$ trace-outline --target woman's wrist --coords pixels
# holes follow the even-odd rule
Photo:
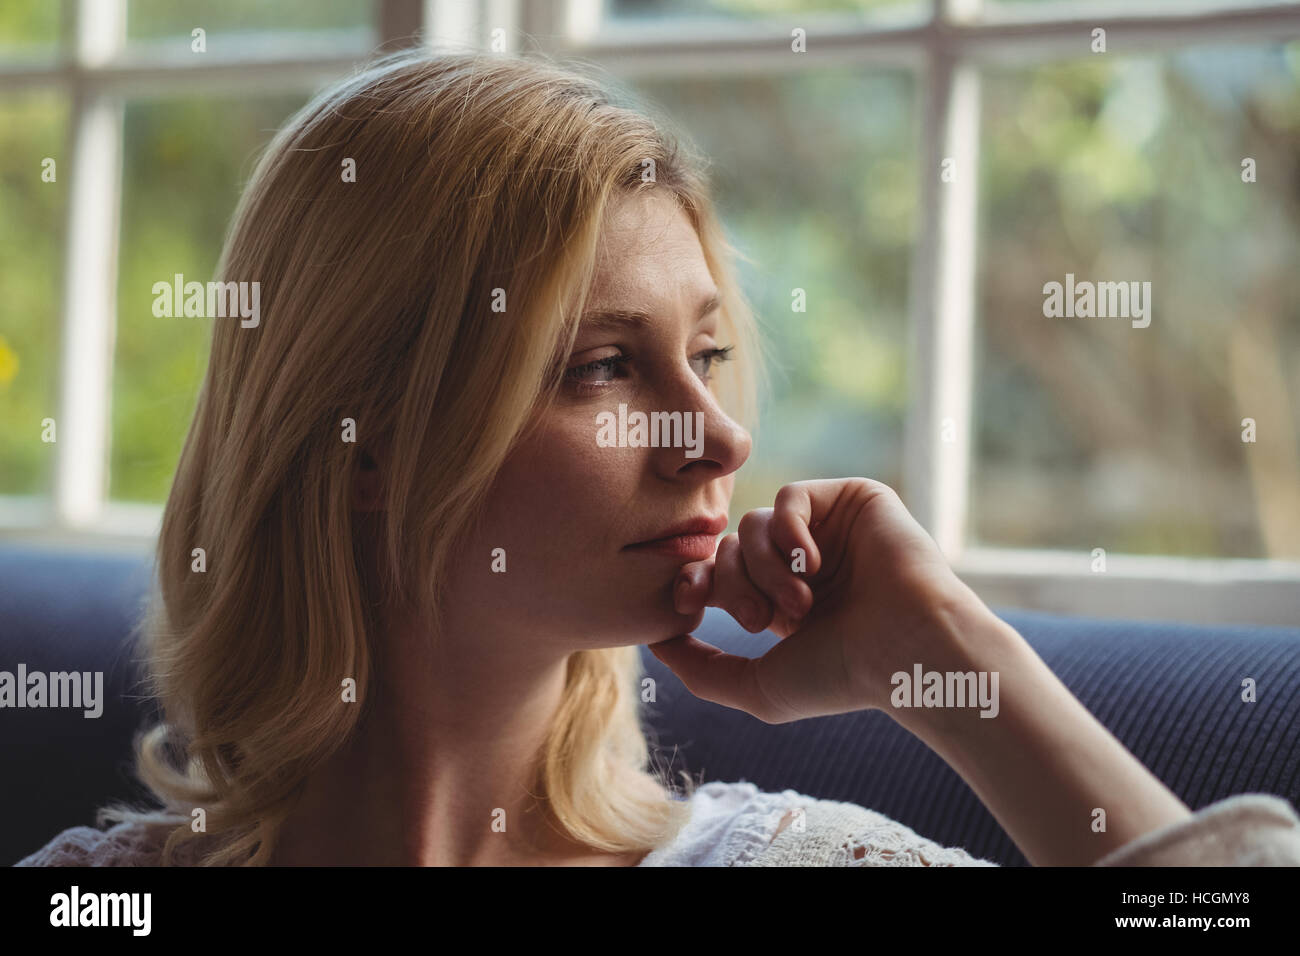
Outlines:
[[[885,687],[875,694],[877,706],[923,740],[955,730],[973,717],[978,720],[994,719],[1000,708],[1001,670],[1009,660],[1024,660],[1023,653],[1034,654],[1022,637],[970,592],[932,603],[924,625],[909,629],[891,650],[883,667]],[[973,711],[987,716],[979,718]]]
[[[1153,775],[1077,700],[1018,632],[983,605],[959,601],[940,610],[929,646],[917,653],[925,687],[906,701],[900,693],[883,709],[946,761],[971,787],[1034,865],[1086,865],[1141,835],[1191,816],[1187,807]]]

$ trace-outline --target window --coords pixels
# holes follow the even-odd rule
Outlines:
[[[712,159],[715,191],[776,363],[752,461],[739,477],[732,517],[767,503],[778,484],[806,476],[868,474],[894,485],[966,579],[990,603],[1092,614],[1285,624],[1300,619],[1300,37],[1300,3],[1181,0],[1083,4],[1053,0],[296,0],[270,5],[249,1],[80,0],[65,4],[15,0],[0,10],[0,137],[8,213],[0,223],[7,313],[0,331],[0,527],[145,541],[153,532],[191,412],[211,326],[205,320],[159,328],[148,311],[155,271],[210,275],[235,201],[260,149],[299,104],[375,50],[424,30],[424,43],[537,48],[594,62],[656,103]],[[1045,285],[1078,281],[1149,290],[1150,321],[1049,315]],[[36,441],[47,418],[57,421],[58,442]]]
[[[0,247],[4,254],[5,318],[0,327],[0,395],[3,399],[5,427],[0,432],[0,494],[46,497],[53,478],[52,445],[32,440],[34,429],[24,433],[17,423],[39,423],[51,407],[56,392],[60,253],[66,202],[65,192],[50,182],[47,188],[35,188],[45,168],[58,180],[58,166],[45,163],[64,154],[68,123],[66,102],[48,92],[24,90],[0,93],[0,157],[6,212],[0,219]]]
[[[152,318],[150,290],[158,272],[211,276],[234,204],[259,152],[280,124],[318,88],[363,61],[376,46],[380,23],[401,37],[419,5],[351,0],[292,0],[272,6],[251,0],[164,2],[160,0],[83,0],[73,3],[19,0],[0,11],[0,137],[8,213],[0,223],[7,308],[0,330],[0,395],[5,421],[0,446],[0,527],[134,539],[153,535],[193,408],[211,330],[210,320],[161,324]]]
[[[1295,179],[1300,146],[1300,43],[1196,45],[1161,53],[1131,54],[989,71],[984,74],[980,198],[977,353],[970,537],[992,545],[1088,550],[1105,542],[1118,552],[1201,557],[1300,559],[1300,287],[1300,210]],[[1044,320],[1040,278],[1064,282],[1068,273],[1079,279],[1147,280],[1152,284],[1149,327],[1104,319]],[[1256,182],[1242,182],[1243,160],[1255,160]],[[1255,421],[1256,442],[1241,440],[1245,418]]]

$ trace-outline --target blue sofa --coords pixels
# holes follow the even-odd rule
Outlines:
[[[1018,629],[1075,695],[1194,810],[1231,794],[1262,791],[1300,802],[1300,629],[1210,627],[1072,618],[998,608],[998,614]],[[5,779],[0,791],[0,864],[12,864],[69,826],[93,823],[93,810],[110,798],[141,795],[129,778],[131,734],[155,712],[142,693],[125,641],[138,617],[149,582],[150,561],[136,556],[0,542],[0,670],[104,671],[103,716],[87,720],[79,710],[0,709],[0,761]],[[968,787],[944,762],[882,712],[862,712],[774,726],[694,697],[644,648],[645,671],[657,681],[657,699],[648,716],[658,765],[711,780],[751,780],[764,790],[794,789],[812,796],[852,802],[880,811],[943,845],[955,845],[1005,865],[1025,865],[1025,859]],[[697,636],[732,652],[755,656],[775,642],[770,634],[751,636],[712,608]],[[1257,681],[1258,703],[1241,703],[1242,678]]]

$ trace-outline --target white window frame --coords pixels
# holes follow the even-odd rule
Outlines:
[[[922,92],[920,160],[930,170],[952,156],[958,170],[978,168],[979,68],[991,63],[1036,62],[1081,54],[1094,26],[1123,39],[1125,52],[1170,49],[1200,42],[1300,39],[1300,3],[1189,2],[1174,12],[1157,3],[1111,2],[1000,5],[972,0],[934,0],[928,16],[918,20],[891,19],[888,12],[863,16],[802,14],[763,21],[703,20],[625,23],[603,22],[601,0],[380,0],[375,12],[376,40],[398,42],[424,25],[429,44],[487,46],[498,27],[513,50],[525,36],[529,47],[560,55],[573,54],[631,79],[823,68],[830,64],[911,69]],[[217,92],[282,89],[320,84],[354,67],[369,51],[368,44],[309,33],[273,45],[243,44],[239,54],[184,58],[132,44],[130,62],[124,58],[125,0],[76,0],[68,6],[64,55],[52,66],[0,67],[0,93],[37,86],[61,89],[72,104],[67,248],[65,252],[60,414],[53,499],[0,498],[0,527],[5,535],[143,549],[157,534],[162,507],[108,502],[106,496],[123,104],[128,97],[166,87]],[[962,577],[990,604],[1087,615],[1266,625],[1300,625],[1300,562],[1108,554],[1105,574],[1092,573],[1089,554],[967,546],[977,189],[974,175],[958,175],[954,184],[921,191],[919,229],[910,279],[909,395],[904,470],[909,509],[935,538]],[[788,45],[792,26],[802,26],[818,56],[773,58],[772,51]],[[943,420],[951,418],[957,441],[940,441]]]

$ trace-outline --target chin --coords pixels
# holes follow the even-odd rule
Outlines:
[[[652,601],[643,602],[641,607],[637,608],[625,605],[619,617],[602,627],[593,627],[589,620],[585,631],[600,642],[601,646],[620,646],[653,644],[692,632],[699,626],[704,616],[703,610],[691,615],[678,614],[672,607],[671,598],[666,596],[669,592],[666,588],[663,595],[656,595]]]
[[[566,589],[560,595],[552,588],[550,608],[553,615],[559,613],[564,621],[573,621],[572,625],[566,626],[559,620],[554,620],[565,632],[575,634],[584,644],[608,647],[652,644],[691,632],[699,626],[704,617],[703,610],[687,616],[676,612],[673,603],[673,586],[681,564],[666,565],[662,568],[610,568],[607,563],[605,567],[589,565],[573,570],[568,580],[579,587]]]

